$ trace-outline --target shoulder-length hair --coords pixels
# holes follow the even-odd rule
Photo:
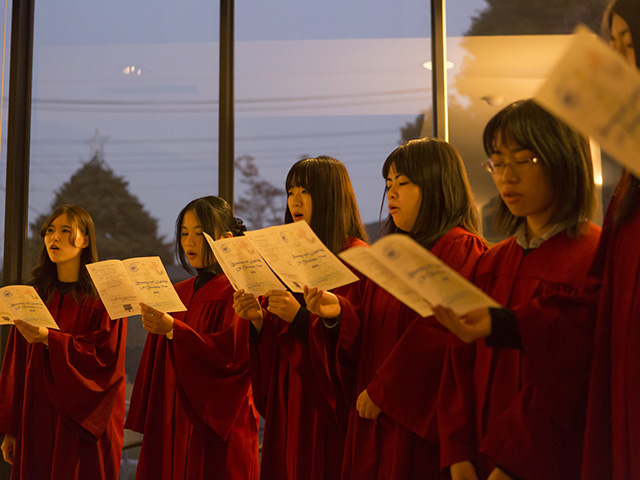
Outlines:
[[[80,257],[80,265],[78,281],[72,291],[73,295],[77,300],[86,296],[97,298],[97,292],[86,268],[87,264],[96,262],[98,258],[94,223],[89,213],[82,207],[75,205],[63,205],[54,211],[43,224],[39,235],[44,239],[47,230],[54,220],[65,213],[69,220],[71,229],[70,242],[74,243],[78,234],[88,237],[89,243],[82,251]],[[35,286],[41,296],[46,302],[50,299],[58,283],[57,266],[51,259],[43,242],[36,265],[32,270],[32,278],[29,284]]]
[[[185,270],[191,274],[195,273],[186,256],[181,241],[182,225],[185,214],[189,211],[193,212],[197,218],[202,229],[214,239],[227,232],[231,232],[235,236],[242,236],[246,230],[242,220],[233,216],[232,207],[223,199],[216,196],[206,196],[191,201],[181,210],[176,221],[175,240],[176,256],[179,263]],[[220,273],[221,269],[207,241],[203,239],[202,248],[202,258],[205,269],[215,273]]]
[[[485,152],[489,155],[495,151],[497,146],[496,142],[509,138],[520,146],[534,152],[551,186],[553,211],[547,224],[567,223],[567,233],[575,237],[579,235],[586,222],[591,219],[595,208],[595,185],[589,144],[586,137],[582,135],[529,99],[515,102],[502,109],[489,121],[484,130],[483,139]],[[495,224],[498,229],[510,235],[514,234],[518,227],[526,221],[526,217],[515,217],[509,210],[501,197],[497,205]]]
[[[434,138],[422,138],[409,141],[394,150],[387,158],[382,169],[382,175],[386,180],[393,165],[398,174],[406,175],[410,181],[420,187],[422,196],[419,212],[412,230],[408,234],[426,248],[430,249],[441,237],[454,227],[459,226],[474,234],[479,235],[479,222],[478,215],[462,158],[456,149],[448,142]],[[389,215],[383,228],[383,234],[401,232]],[[385,188],[385,197],[389,188]]]
[[[302,187],[310,194],[312,202],[312,212],[310,226],[317,236],[335,255],[345,247],[348,237],[354,237],[367,242],[368,236],[362,223],[356,199],[347,169],[341,161],[329,156],[301,159],[293,165],[288,173],[285,184],[287,194],[292,187]],[[285,214],[285,223],[293,223],[293,218],[287,206]]]

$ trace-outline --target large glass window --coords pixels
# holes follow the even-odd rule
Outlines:
[[[307,156],[330,155],[344,162],[350,173],[364,222],[371,225],[370,232],[377,234],[384,184],[381,174],[382,165],[388,154],[403,141],[403,128],[409,126],[408,139],[420,134],[423,114],[431,109],[431,73],[422,66],[430,57],[430,25],[429,2],[422,0],[404,0],[393,2],[358,0],[347,2],[297,2],[280,0],[273,2],[250,1],[236,2],[236,155],[254,163],[261,177],[284,192],[285,175],[295,161]],[[236,200],[250,195],[240,171],[236,174]],[[277,221],[282,222],[285,208],[282,203]],[[283,202],[282,198],[272,198],[274,203]]]
[[[0,15],[2,38],[2,60],[0,78],[0,100],[1,104],[0,113],[1,117],[0,128],[0,220],[2,227],[0,234],[0,245],[4,245],[5,235],[4,229],[5,219],[6,183],[7,151],[8,107],[9,76],[10,54],[10,39],[11,9],[10,5],[7,5],[7,10],[0,8]],[[0,265],[2,261],[4,253],[4,247],[0,252]],[[2,266],[0,266],[0,272],[2,271]]]
[[[91,213],[97,226],[99,258],[125,258],[144,255],[161,255],[174,282],[187,275],[174,265],[174,222],[181,208],[196,197],[217,193],[218,75],[219,3],[199,0],[173,2],[156,0],[96,2],[74,2],[66,0],[36,2],[35,22],[30,195],[29,207],[33,254],[40,245],[39,229],[42,222],[59,203],[79,203]],[[131,389],[146,336],[138,317],[129,318],[126,364],[128,394]],[[125,458],[121,478],[134,478],[135,461]],[[132,439],[128,431],[125,443]]]
[[[482,143],[482,132],[489,119],[505,106],[514,101],[532,97],[544,81],[571,40],[571,33],[580,21],[599,32],[599,23],[607,1],[595,0],[588,2],[571,1],[544,9],[524,4],[515,9],[507,2],[476,2],[475,8],[463,10],[448,1],[447,10],[449,27],[462,23],[469,25],[466,29],[448,28],[447,52],[451,67],[448,72],[450,140],[460,151],[465,161],[477,201],[484,218],[484,232],[489,240],[499,240],[502,236],[493,230],[490,215],[493,205],[497,200],[497,192],[490,177],[480,165],[486,159]],[[601,200],[596,221],[600,222],[602,214],[620,171],[618,166],[603,155],[602,164],[602,175],[596,175],[596,180],[601,186]],[[599,172],[600,152],[596,151],[594,167]]]

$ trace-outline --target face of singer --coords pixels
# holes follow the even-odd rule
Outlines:
[[[46,229],[44,239],[46,249],[50,259],[54,263],[59,267],[64,266],[70,266],[76,264],[79,270],[82,250],[89,245],[89,236],[82,235],[78,230],[73,228],[66,213],[63,213],[54,219]]]
[[[184,215],[181,228],[181,245],[190,264],[193,268],[204,268],[210,265],[204,265],[203,258],[203,247],[206,241],[203,234],[203,229],[194,211],[188,210]]]
[[[391,165],[386,181],[387,196],[389,212],[393,219],[394,224],[400,229],[406,232],[410,232],[413,228],[419,213],[422,201],[422,191],[420,187],[414,183],[405,175],[396,171],[395,165]]]
[[[309,225],[311,221],[312,211],[312,200],[311,196],[306,189],[302,187],[294,186],[289,189],[287,193],[288,195],[287,201],[288,207],[294,222],[296,222],[304,219]]]
[[[528,232],[534,236],[543,233],[556,207],[552,202],[553,196],[553,191],[551,183],[541,163],[527,165],[523,168],[517,171],[508,166],[501,175],[491,175],[503,201],[513,216],[520,217],[526,217]],[[495,140],[495,150],[490,156],[496,162],[513,165],[520,161],[536,156],[535,152],[529,150],[519,145],[507,134],[503,140],[502,135],[498,134]]]
[[[609,44],[612,48],[623,56],[628,63],[634,66],[636,65],[636,54],[629,26],[624,19],[613,12],[611,19],[611,24]]]

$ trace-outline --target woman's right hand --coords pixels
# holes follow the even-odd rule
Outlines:
[[[142,323],[143,327],[150,333],[160,335],[165,335],[173,330],[175,321],[172,316],[167,313],[161,311],[140,302]]]
[[[471,343],[481,338],[485,338],[491,334],[492,324],[491,317],[489,309],[485,307],[470,311],[462,317],[459,317],[452,309],[439,305],[433,306],[433,314],[440,323],[464,342]]]
[[[452,480],[478,480],[473,464],[469,461],[463,461],[454,464],[450,466],[450,472]]]
[[[6,462],[12,465],[14,460],[14,455],[16,448],[16,444],[17,442],[16,437],[8,434],[5,434],[4,438],[0,447],[2,451],[3,457]]]
[[[326,319],[330,319],[338,317],[341,313],[341,305],[337,296],[330,292],[304,286],[303,293],[307,310],[313,314]]]
[[[234,301],[233,306],[235,313],[241,318],[252,322],[257,331],[260,332],[264,322],[262,308],[257,298],[250,293],[246,293],[242,288],[233,294]]]

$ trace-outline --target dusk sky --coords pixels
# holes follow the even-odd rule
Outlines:
[[[105,139],[105,160],[118,176],[124,176],[151,215],[159,220],[161,235],[171,238],[176,213],[192,198],[217,192],[217,53],[211,44],[218,41],[219,3],[210,1],[116,0],[109,2],[75,2],[63,0],[36,3],[30,217],[48,212],[55,192],[89,156],[96,127]],[[407,74],[390,65],[400,60],[394,49],[422,48],[429,33],[429,3],[423,0],[363,0],[311,2],[278,0],[267,2],[253,0],[236,2],[236,155],[253,155],[262,175],[280,188],[289,166],[303,155],[331,154],[343,160],[350,170],[365,222],[377,221],[383,185],[379,170],[383,161],[399,142],[400,128],[428,106],[429,73],[418,65],[428,53],[415,62],[415,72]],[[460,36],[470,25],[471,17],[485,6],[484,0],[468,0],[447,5],[448,36]],[[278,93],[274,86],[289,80],[297,90],[288,94],[296,98],[328,97],[321,103],[263,103]],[[6,101],[4,107],[0,168],[3,191],[6,160]],[[122,71],[130,62],[142,67],[140,79],[124,78]],[[336,40],[347,51],[333,57],[326,54]],[[314,76],[305,76],[305,63],[316,57]],[[153,104],[149,108],[121,106],[130,101]],[[366,55],[372,56],[364,66],[352,67]],[[8,59],[5,68],[5,96],[8,89]],[[344,93],[334,86],[344,84]],[[392,84],[390,94],[383,85]],[[175,107],[183,101],[187,107]]]

